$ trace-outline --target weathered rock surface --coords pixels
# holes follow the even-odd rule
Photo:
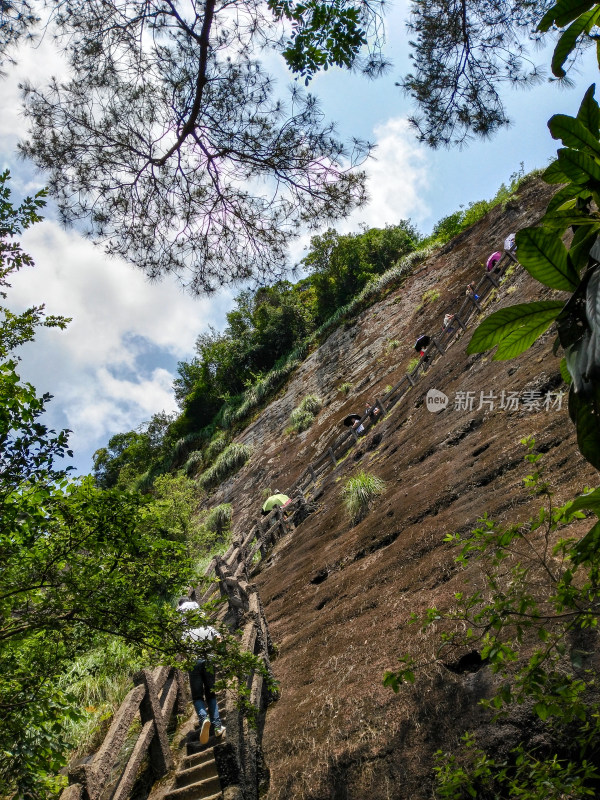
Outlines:
[[[410,653],[416,661],[431,654],[431,640],[407,620],[431,607],[448,608],[469,577],[471,588],[483,580],[475,566],[466,573],[455,565],[453,548],[442,541],[448,532],[470,530],[484,512],[502,520],[523,520],[538,506],[521,487],[526,472],[520,438],[535,435],[560,502],[598,479],[577,451],[564,400],[562,410],[498,409],[500,392],[556,392],[561,388],[558,361],[551,353],[553,337],[550,333],[516,361],[495,362],[488,356],[466,356],[470,332],[461,336],[418,384],[324,480],[317,498],[317,510],[293,534],[283,539],[255,578],[279,655],[273,666],[281,687],[281,699],[268,710],[263,745],[272,780],[267,800],[371,800],[432,798],[433,753],[452,746],[466,729],[479,728],[488,744],[511,741],[530,722],[516,718],[500,728],[489,726],[476,701],[489,692],[494,679],[486,668],[453,655],[446,666],[439,663],[425,669],[414,686],[395,695],[382,685],[383,670],[395,667],[399,654]],[[281,394],[238,438],[254,447],[252,458],[239,474],[222,486],[210,502],[232,501],[237,532],[243,532],[260,511],[262,488],[285,490],[340,430],[341,420],[400,379],[413,355],[416,336],[439,331],[444,314],[470,281],[479,277],[488,254],[499,247],[507,234],[539,219],[552,189],[533,179],[522,190],[518,201],[495,210],[418,269],[403,286],[363,313],[351,327],[339,329],[305,361]],[[384,498],[361,523],[353,527],[343,511],[341,492],[344,482],[358,467],[378,475],[388,483]],[[561,295],[542,288],[519,268],[501,289],[487,312],[517,302]],[[311,429],[294,438],[283,435],[290,411],[309,393],[319,394],[326,404]],[[443,390],[450,398],[448,409],[438,414],[429,413],[423,400],[429,387]],[[456,392],[473,392],[473,410],[454,410]],[[441,294],[438,300],[423,304],[423,294],[433,288]],[[347,398],[337,390],[344,381],[354,384]],[[494,409],[479,398],[497,396]]]

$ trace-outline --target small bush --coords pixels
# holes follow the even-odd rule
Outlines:
[[[381,479],[363,471],[361,471],[349,479],[342,491],[342,498],[347,511],[353,523],[357,523],[365,517],[374,500],[384,492],[385,488],[385,482]]]
[[[420,362],[420,358],[418,357],[414,357],[416,358],[411,359],[407,367],[407,373],[409,373],[413,371],[419,363]]]
[[[285,433],[299,433],[308,429],[312,424],[316,415],[322,406],[322,402],[321,398],[315,395],[307,395],[301,402],[290,414],[289,423],[288,427],[285,429]]]
[[[228,446],[217,458],[214,464],[200,475],[197,482],[200,488],[207,490],[211,489],[219,485],[220,483],[234,474],[247,462],[251,454],[251,448],[245,444],[233,443]]]
[[[338,392],[339,392],[345,396],[347,396],[352,388],[353,384],[349,382],[343,382],[338,388]]]

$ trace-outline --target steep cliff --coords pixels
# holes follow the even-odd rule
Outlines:
[[[466,356],[470,331],[460,336],[402,401],[318,484],[314,513],[279,545],[254,577],[279,654],[274,665],[282,696],[268,711],[264,733],[265,758],[271,774],[268,800],[339,798],[431,798],[433,753],[440,747],[451,747],[466,729],[478,728],[489,745],[507,743],[532,723],[525,715],[500,728],[490,727],[476,700],[488,694],[495,680],[486,667],[464,670],[457,661],[427,667],[414,686],[395,695],[381,684],[384,669],[395,666],[398,655],[409,652],[416,659],[430,651],[430,637],[407,623],[410,616],[432,606],[448,608],[468,577],[471,587],[482,579],[476,566],[466,572],[456,567],[454,549],[442,540],[447,533],[470,530],[483,512],[500,519],[523,520],[536,505],[521,487],[524,474],[522,436],[535,436],[562,502],[596,480],[595,473],[578,454],[565,403],[530,408],[526,399],[556,397],[562,386],[550,332],[515,362],[495,362],[488,356]],[[241,471],[217,490],[211,502],[233,502],[236,530],[244,532],[259,513],[263,488],[285,490],[340,431],[342,419],[398,381],[414,356],[413,344],[419,334],[439,332],[444,314],[470,281],[480,277],[488,253],[499,248],[506,235],[539,219],[553,189],[533,178],[505,208],[499,207],[415,270],[402,285],[337,332],[306,360],[281,393],[237,439],[254,447],[251,459]],[[343,510],[341,491],[345,480],[360,467],[386,480],[386,494],[362,522],[353,526]],[[520,267],[501,286],[485,313],[521,301],[561,296],[541,288]],[[325,403],[311,429],[295,437],[283,433],[291,411],[307,393],[319,395]],[[426,408],[425,394],[433,387],[449,396],[448,408],[435,415]],[[503,392],[519,398],[512,408],[499,407]],[[422,299],[430,289],[440,294],[433,302]],[[342,383],[353,384],[348,396],[338,390]]]

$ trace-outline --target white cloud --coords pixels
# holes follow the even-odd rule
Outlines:
[[[13,278],[9,298],[10,306],[16,309],[45,302],[47,313],[63,315],[74,318],[66,330],[41,330],[35,343],[23,349],[21,371],[40,391],[50,391],[55,397],[49,407],[49,420],[54,427],[69,427],[74,431],[71,441],[82,469],[89,469],[89,455],[116,432],[131,429],[161,410],[174,411],[175,404],[171,388],[176,362],[192,355],[196,336],[210,324],[222,327],[225,313],[231,304],[231,293],[221,293],[217,299],[196,299],[184,294],[174,282],[150,283],[143,274],[118,259],[110,259],[98,248],[74,231],[65,231],[55,222],[47,220],[26,232],[22,238],[25,251],[32,255],[36,264],[34,269],[26,268]]]
[[[417,223],[429,215],[429,209],[424,199],[424,195],[428,187],[428,155],[426,149],[417,143],[414,132],[405,118],[392,118],[374,128],[376,149],[373,157],[366,163],[367,187],[370,199],[366,206],[356,211],[339,227],[345,231],[356,231],[360,222],[370,227],[382,227],[388,224],[396,224],[402,219],[410,218]]]
[[[369,228],[398,224],[400,220],[409,218],[418,226],[431,212],[424,198],[429,185],[428,176],[431,166],[428,151],[418,143],[408,121],[403,118],[393,118],[373,129],[376,148],[373,156],[365,165],[369,203],[355,211],[346,219],[332,226],[341,233],[357,233],[363,224]],[[305,234],[296,241],[291,249],[291,263],[298,263],[306,254],[312,234]]]

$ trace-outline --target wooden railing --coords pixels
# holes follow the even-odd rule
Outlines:
[[[187,700],[187,693],[183,673],[176,669],[164,666],[151,670],[143,670],[134,676],[134,686],[128,694],[117,711],[101,746],[90,762],[79,765],[69,772],[70,785],[61,793],[61,800],[98,800],[115,780],[112,773],[126,741],[130,740],[132,724],[142,722],[130,755],[116,780],[116,785],[111,795],[111,800],[125,800],[129,795],[145,758],[147,755],[155,778],[163,777],[172,767],[173,763],[167,735],[167,728],[174,715],[183,713]]]
[[[270,676],[273,648],[267,623],[256,588],[248,578],[257,556],[263,560],[283,535],[310,510],[307,493],[325,472],[334,468],[360,438],[358,428],[363,435],[416,385],[419,375],[430,367],[434,360],[444,355],[451,342],[475,313],[481,313],[481,304],[499,284],[499,279],[511,264],[518,263],[514,255],[506,252],[493,273],[486,272],[475,287],[474,296],[466,296],[454,313],[452,324],[434,336],[417,366],[374,402],[373,409],[378,409],[380,414],[365,413],[355,428],[350,428],[335,439],[303,472],[286,493],[293,500],[286,508],[276,507],[266,516],[254,522],[246,536],[235,538],[224,556],[214,556],[205,573],[205,579],[213,579],[207,589],[205,583],[197,587],[192,594],[201,605],[213,600],[218,592],[223,601],[218,608],[215,619],[228,623],[232,630],[242,629],[242,648],[258,657]],[[173,763],[166,732],[173,715],[183,713],[188,700],[187,675],[173,668],[159,667],[154,670],[143,670],[134,677],[134,686],[121,705],[100,748],[90,761],[69,771],[70,784],[61,795],[61,800],[100,800],[116,780],[110,800],[126,800],[146,755],[156,779],[172,769]],[[214,751],[223,790],[229,789],[228,796],[242,800],[257,800],[260,753],[260,724],[257,728],[238,707],[238,692],[232,689],[224,692],[227,717],[227,741],[216,745]],[[261,671],[254,671],[245,678],[250,702],[258,717],[270,699],[270,690]],[[111,775],[136,718],[142,724],[131,753],[117,780]]]

